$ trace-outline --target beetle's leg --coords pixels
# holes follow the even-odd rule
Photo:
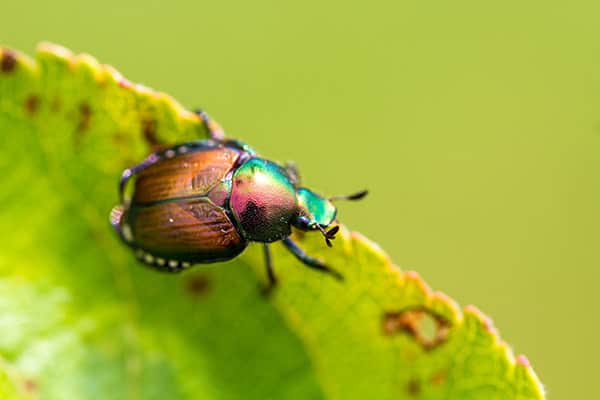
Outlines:
[[[301,182],[301,177],[299,171],[295,162],[293,161],[286,161],[284,165],[284,168],[287,173],[295,186],[299,186]]]
[[[129,180],[138,173],[143,170],[147,168],[161,159],[158,152],[156,152],[151,154],[145,159],[140,163],[130,168],[125,169],[123,172],[119,182],[119,192],[120,200],[123,205],[124,202],[124,194],[126,186]]]
[[[224,140],[225,136],[223,129],[221,127],[215,120],[211,119],[209,115],[204,111],[198,108],[195,112],[202,121],[206,128],[211,139],[216,141],[220,141]]]
[[[276,287],[277,281],[276,277],[274,273],[271,254],[269,246],[265,243],[263,246],[264,255],[265,263],[268,279],[268,284],[263,290],[264,294],[268,294]]]
[[[342,275],[338,272],[329,268],[321,261],[306,254],[290,237],[283,239],[283,242],[287,249],[300,261],[307,266],[314,269],[327,273],[331,275],[335,278],[340,281],[344,279]]]

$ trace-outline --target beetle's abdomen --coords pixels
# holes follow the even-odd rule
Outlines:
[[[156,257],[192,262],[213,262],[231,259],[240,253],[246,246],[247,242],[238,233],[235,227],[223,209],[215,205],[206,197],[167,201],[147,206],[132,207],[125,217],[131,229],[135,247],[142,249]]]
[[[233,167],[239,156],[239,151],[231,148],[223,147],[216,147],[181,155],[170,159],[166,159],[147,168],[140,172],[136,179],[134,192],[132,200],[133,204],[146,204],[158,201],[193,196],[199,196],[207,194],[211,188],[218,184]]]

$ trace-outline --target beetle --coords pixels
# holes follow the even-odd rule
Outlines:
[[[263,243],[265,263],[268,279],[267,291],[273,288],[277,281],[274,272],[268,243],[279,241],[299,260],[306,266],[327,273],[340,281],[344,278],[340,273],[330,268],[320,260],[305,253],[290,236],[292,227],[305,231],[320,231],[329,247],[340,227],[333,225],[338,211],[332,202],[339,200],[357,200],[366,196],[367,190],[350,195],[326,198],[301,185],[298,171],[292,163],[281,166],[257,155],[251,147],[240,141],[226,138],[220,127],[203,111],[196,112],[207,128],[210,139],[189,142],[152,153],[140,163],[123,171],[119,184],[120,204],[111,209],[110,222],[123,242],[133,250],[141,261],[159,270],[177,272],[199,263],[211,263],[229,260],[239,255],[251,241]],[[126,199],[128,184],[133,178],[134,182],[131,195]]]

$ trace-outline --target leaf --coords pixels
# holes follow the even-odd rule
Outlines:
[[[19,393],[19,389],[15,386],[14,382],[10,379],[8,373],[4,369],[0,367],[0,399],[7,400],[18,400],[26,398],[24,394]],[[25,391],[29,388],[31,388],[31,383],[26,381],[25,382],[21,382],[22,386],[22,391]],[[16,377],[14,380],[17,381]]]
[[[157,144],[189,141],[205,134],[201,122],[169,97],[125,80],[118,72],[86,55],[75,56],[59,46],[42,44],[35,61],[5,48],[0,63],[0,130],[3,138],[0,162],[3,183],[0,198],[0,225],[4,233],[0,264],[0,353],[3,363],[28,382],[29,394],[43,398],[227,398],[430,399],[544,399],[540,383],[523,355],[516,358],[498,336],[489,319],[471,306],[461,311],[449,297],[430,290],[415,272],[400,272],[379,248],[357,233],[342,228],[331,249],[325,247],[321,235],[295,234],[305,251],[319,256],[345,276],[343,283],[303,267],[278,244],[273,245],[275,266],[281,285],[269,300],[259,295],[258,282],[265,279],[260,246],[252,246],[240,257],[227,263],[196,267],[182,274],[166,275],[141,267],[111,231],[106,218],[117,200],[116,183],[122,169],[142,159]],[[10,375],[14,385],[27,394],[21,382]]]

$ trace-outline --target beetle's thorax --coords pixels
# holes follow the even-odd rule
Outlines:
[[[232,189],[230,201],[231,210],[244,235],[249,240],[263,242],[273,242],[287,237],[291,232],[291,224],[298,211],[298,203],[295,188],[286,172],[278,165],[270,161],[256,157],[247,161],[235,170],[232,180]]]

